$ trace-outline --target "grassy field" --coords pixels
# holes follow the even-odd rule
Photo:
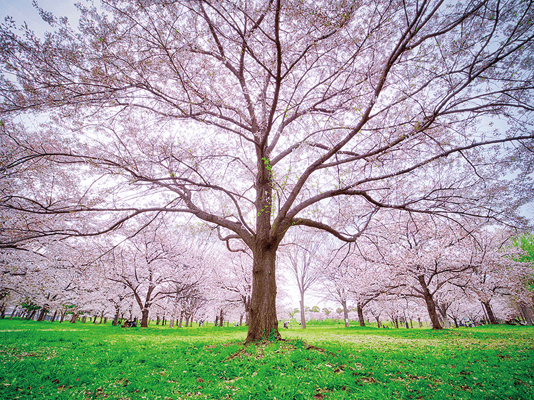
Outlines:
[[[242,347],[246,332],[246,327],[171,328],[158,326],[126,329],[104,325],[40,322],[0,319],[0,399],[312,399],[534,399],[534,327],[493,326],[457,329],[438,332],[427,329],[408,329],[344,328],[336,323],[311,326],[305,330],[297,328],[282,331],[285,341]]]

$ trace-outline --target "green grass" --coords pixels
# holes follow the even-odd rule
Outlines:
[[[224,327],[180,328],[157,327],[126,329],[104,325],[38,322],[0,319],[0,399],[243,399],[534,399],[534,327],[493,326],[457,329],[437,332],[427,329],[408,329],[344,328],[339,324],[314,324],[304,331],[298,328],[281,331],[286,341],[242,347],[247,328]]]

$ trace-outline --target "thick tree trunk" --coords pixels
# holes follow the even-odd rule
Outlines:
[[[527,324],[531,326],[533,323],[530,313],[529,307],[523,303],[520,303],[520,308],[523,315]]]
[[[493,312],[489,301],[487,302],[482,302],[482,303],[484,307],[490,324],[498,324],[498,322]]]
[[[380,316],[379,318],[379,316],[375,316],[375,317],[377,324],[377,328],[381,328]]]
[[[348,328],[349,326],[349,320],[347,304],[346,300],[341,302],[343,308],[343,312],[344,318],[345,328]]]
[[[439,330],[443,329],[441,325],[437,314],[436,305],[433,298],[432,294],[430,292],[426,283],[424,275],[420,275],[418,279],[423,290],[424,299],[426,304],[428,313],[432,323],[432,329]]]
[[[219,323],[222,328],[224,320],[223,315],[223,310],[221,307],[219,315]]]
[[[216,314],[214,325],[216,327],[218,326],[219,318],[218,314],[217,316]]]
[[[71,318],[70,321],[70,323],[74,323],[76,322],[78,317],[76,313],[74,313]]]
[[[113,322],[112,323],[113,326],[117,326],[119,318],[120,310],[121,309],[117,308],[116,311]]]
[[[157,315],[156,322],[157,327],[159,325],[161,320],[160,319],[159,315]]]
[[[358,302],[357,305],[357,310],[359,321],[359,323],[361,327],[365,327],[365,322],[363,312],[363,307],[362,307],[360,302]]]
[[[144,308],[142,311],[142,316],[141,327],[145,327],[144,328],[148,327],[148,321],[149,313],[149,309]]]
[[[279,340],[281,337],[278,328],[278,322],[276,312],[276,298],[277,292],[275,267],[277,244],[264,244],[263,246],[257,245],[254,250],[253,273],[253,279],[251,303],[250,314],[250,323],[247,336],[245,343],[249,343],[266,339],[271,340]]]

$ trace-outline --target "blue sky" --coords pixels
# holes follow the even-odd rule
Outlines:
[[[0,0],[0,16],[2,23],[7,15],[12,16],[19,26],[25,21],[37,34],[41,34],[46,31],[51,29],[40,17],[37,10],[32,5],[32,0]],[[46,11],[50,11],[57,16],[67,16],[72,25],[76,28],[78,20],[78,13],[74,3],[79,2],[83,2],[86,0],[37,0],[38,5]]]

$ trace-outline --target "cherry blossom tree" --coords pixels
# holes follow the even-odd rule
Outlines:
[[[142,229],[136,229],[120,244],[115,246],[102,261],[104,265],[99,267],[104,269],[108,279],[130,290],[141,311],[142,316],[141,327],[147,327],[150,309],[158,300],[171,296],[175,297],[192,290],[195,285],[200,281],[203,269],[197,264],[198,260],[194,251],[187,248],[185,242],[179,243],[175,240],[175,235],[162,218],[157,221],[151,221],[150,225],[144,224]]]
[[[286,236],[286,241],[280,255],[283,263],[296,283],[299,291],[300,299],[299,305],[300,309],[301,328],[306,329],[305,302],[305,293],[323,276],[323,269],[319,263],[321,259],[320,254],[321,250],[325,250],[323,245],[324,239],[324,235],[310,234],[310,233],[295,231],[293,235]]]
[[[247,247],[253,255],[252,292],[247,342],[259,340],[271,331],[278,337],[276,310],[276,255],[286,232],[297,225],[323,230],[345,241],[356,241],[375,215],[385,208],[449,216],[470,215],[507,220],[531,195],[527,177],[532,166],[533,8],[529,2],[503,1],[444,2],[439,0],[412,3],[371,0],[301,2],[274,0],[259,2],[186,0],[169,2],[134,0],[102,0],[100,9],[79,4],[81,16],[78,32],[70,27],[67,20],[39,10],[55,31],[42,39],[9,19],[0,28],[2,123],[1,247],[23,247],[27,239],[46,236],[95,235],[109,232],[141,214],[157,212],[189,214],[220,230],[220,237],[234,250]],[[505,178],[512,175],[518,179],[508,185]]]

